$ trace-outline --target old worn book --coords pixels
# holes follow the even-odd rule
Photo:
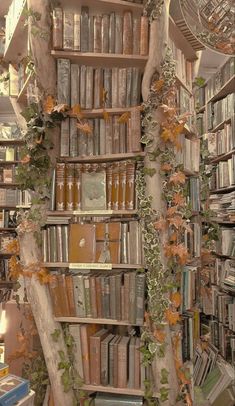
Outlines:
[[[114,336],[111,332],[110,334],[108,334],[106,338],[102,340],[101,345],[101,385],[103,385],[107,386],[109,383],[109,345],[112,340],[113,340]]]
[[[109,280],[110,298],[110,318],[112,319],[116,319],[116,284],[115,273],[114,275],[110,275]]]
[[[94,324],[82,324],[80,328],[81,341],[82,355],[83,365],[84,381],[86,384],[90,384],[90,337],[94,334],[96,333],[99,328],[99,326]]]
[[[117,67],[113,67],[115,68],[112,68],[112,108],[114,108],[119,107],[119,70]]]
[[[139,263],[141,257],[139,253],[141,251],[139,233],[139,222],[137,221],[131,221],[129,222],[130,242],[130,263],[135,264],[139,264],[140,262]]]
[[[115,282],[116,292],[115,296],[116,310],[116,319],[119,320],[123,320],[121,310],[121,294],[122,280],[122,276],[120,273],[115,275]]]
[[[141,387],[140,386],[140,346],[141,348],[140,338],[138,337],[136,338],[135,349],[135,362],[134,360],[135,366],[134,383],[134,387],[137,388]]]
[[[67,274],[65,278],[66,292],[67,292],[69,311],[69,316],[74,317],[76,316],[76,313],[74,296],[73,279],[71,274]]]
[[[105,170],[101,168],[97,168],[97,169],[90,172],[82,172],[82,210],[105,210],[107,206],[106,203],[106,174]]]
[[[65,278],[65,274],[58,274],[57,276],[58,280],[60,296],[61,305],[62,309],[62,315],[66,317],[66,316],[70,316],[69,306],[68,299],[66,292],[66,285]]]
[[[120,249],[121,227],[121,222],[115,222],[111,223],[96,223],[96,261],[106,263],[106,262],[119,263],[120,261]]]
[[[106,121],[108,120],[100,119],[99,122],[99,153],[100,155],[104,155],[106,152],[106,131],[105,126],[106,128]]]
[[[61,211],[65,210],[65,163],[57,163],[56,168],[56,210]]]
[[[58,59],[57,62],[57,98],[58,104],[65,104],[69,105],[70,103],[70,60],[66,59]]]
[[[65,188],[66,204],[66,210],[71,211],[75,210],[74,209],[74,197],[75,177],[75,169],[74,164],[68,163],[66,165]]]
[[[102,68],[97,68],[95,69],[94,80],[94,108],[97,109],[101,108],[102,106],[102,98],[103,80],[103,72]]]
[[[113,151],[113,121],[112,117],[110,117],[106,120],[105,121],[105,153],[107,154],[111,154]]]
[[[131,151],[133,152],[137,152],[141,151],[141,113],[139,108],[138,107],[136,108],[131,109],[131,113],[130,126],[129,132],[131,135]]]
[[[131,388],[135,388],[135,379],[134,381],[135,373],[135,353],[136,337],[132,337],[130,338],[129,351],[129,355],[128,359],[129,363],[129,378],[128,387]]]
[[[78,155],[81,156],[86,156],[88,152],[88,138],[87,134],[80,130],[78,130]]]
[[[53,22],[53,48],[56,49],[62,49],[63,47],[63,12],[61,8],[58,7],[53,10],[52,18]]]
[[[113,163],[112,167],[112,204],[111,206],[112,210],[118,210],[119,200],[119,162],[115,162],[117,163]]]
[[[134,204],[135,198],[134,194],[135,190],[134,184],[135,174],[135,164],[133,161],[129,161],[128,163],[127,161],[127,168],[126,187],[126,209],[129,210],[133,210],[134,208]]]
[[[149,20],[147,16],[141,16],[141,25],[140,44],[140,55],[144,55],[142,56],[148,55],[148,50],[149,44],[148,46],[149,30]]]
[[[133,55],[139,55],[140,53],[140,29],[141,21],[139,17],[133,16]]]
[[[136,320],[136,274],[135,272],[131,272],[130,275],[130,281],[129,300],[129,321],[133,324],[135,324]]]
[[[83,279],[84,287],[84,291],[85,309],[85,314],[88,318],[92,316],[91,311],[90,291],[90,275],[84,275]]]
[[[81,50],[81,28],[80,26],[81,22],[81,18],[80,14],[76,13],[74,13],[74,46],[74,50],[79,51]]]
[[[132,68],[127,68],[126,71],[126,107],[130,107],[131,106],[132,88]]]
[[[121,263],[125,264],[129,263],[129,259],[128,244],[128,224],[126,223],[122,223],[121,228]]]
[[[106,173],[106,186],[107,204],[107,208],[109,211],[112,207],[112,174],[113,168],[112,164],[108,164],[107,166]]]
[[[100,15],[96,15],[94,18],[94,52],[96,53],[100,53],[102,50],[102,43],[101,34],[102,16]]]
[[[101,342],[105,339],[108,334],[108,330],[106,329],[102,329],[95,333],[96,334],[90,336],[90,383],[94,385],[100,385],[101,383]]]
[[[51,252],[50,261],[52,262],[56,262],[58,261],[57,254],[57,246],[56,242],[57,238],[56,233],[56,226],[51,226],[50,229],[50,254]]]
[[[113,337],[113,339],[109,342],[108,355],[108,378],[109,384],[110,386],[114,386],[114,344],[119,342],[121,337],[118,335],[117,335]],[[117,346],[116,347],[117,349]]]
[[[75,176],[74,191],[74,210],[81,210],[81,180],[82,164],[76,163],[74,167]]]
[[[86,71],[87,67],[84,65],[82,65],[80,69],[80,105],[82,109],[85,109],[86,107]]]
[[[104,90],[106,94],[105,99],[105,107],[108,108],[112,107],[112,70],[109,68],[104,68]]]
[[[130,321],[130,310],[131,312],[130,305],[130,297],[129,299],[130,293],[130,278],[131,274],[132,273],[128,272],[124,274],[124,320],[128,322]]]
[[[113,119],[113,126],[112,143],[112,153],[116,154],[119,153],[119,120],[118,122],[119,116],[116,115],[112,117]]]
[[[89,66],[87,66],[86,69],[86,101],[85,108],[88,109],[92,109],[93,107],[93,77],[94,71],[93,67]]]
[[[58,262],[63,262],[63,258],[62,245],[62,229],[61,225],[57,225],[56,230],[56,245],[57,243]]]
[[[102,15],[101,32],[101,52],[104,53],[109,53],[109,30],[110,18],[108,14],[104,14]]]
[[[85,300],[85,291],[83,278],[85,277],[81,274],[76,274],[72,276],[73,281],[74,295],[75,308],[76,316],[79,317],[86,317]]]
[[[99,155],[100,153],[100,135],[99,137],[100,129],[100,120],[99,118],[95,118],[93,121],[93,154],[95,155]]]
[[[78,154],[78,136],[77,121],[75,118],[71,118],[70,121],[70,135],[69,139],[70,153],[69,155],[72,157],[76,157]]]
[[[132,70],[132,82],[131,101],[131,106],[137,106],[140,102],[140,82],[141,78],[140,69],[138,68],[133,67]]]
[[[87,138],[87,155],[93,155],[94,153],[94,134],[93,121],[92,119],[88,119],[87,121],[89,126],[91,130],[89,134],[86,134]]]
[[[144,321],[145,305],[145,284],[146,278],[144,273],[137,273],[136,276],[136,324],[141,326],[141,324],[142,326]]]
[[[129,11],[125,11],[123,17],[123,54],[132,54],[133,52],[133,32],[132,13]]]
[[[75,64],[71,64],[71,107],[72,107],[80,103],[80,69],[79,65]]]
[[[63,262],[68,262],[68,226],[64,225],[62,225],[62,242],[63,258]]]
[[[49,285],[50,294],[52,302],[53,312],[53,313],[55,317],[59,317],[63,316],[63,312],[61,300],[60,296],[59,285],[59,281],[56,274],[54,274],[51,282]]]
[[[119,379],[118,381],[119,376],[118,371],[119,373],[118,366],[119,362],[118,351],[118,346],[121,341],[122,337],[120,336],[118,336],[118,340],[116,340],[113,344],[113,386],[115,387],[119,387]]]
[[[121,210],[125,210],[126,202],[126,162],[124,161],[122,162],[120,162],[119,169],[119,192],[118,205],[118,209]]]
[[[68,50],[73,50],[74,44],[74,14],[68,11],[64,11],[63,14],[63,49]]]
[[[85,6],[82,6],[81,9],[81,29],[80,27],[81,33],[81,52],[88,52],[89,44],[89,8]]]
[[[127,152],[127,128],[126,123],[120,123],[119,130],[120,128],[119,139],[119,147],[120,147],[119,151],[120,153],[124,153]]]
[[[109,53],[115,53],[115,37],[116,23],[116,19],[115,12],[111,12],[110,16],[109,31]]]
[[[97,314],[98,318],[102,318],[103,317],[102,312],[102,306],[101,289],[101,281],[102,275],[98,275],[96,278],[95,282],[96,284],[96,289],[97,305]]]
[[[143,397],[116,394],[102,393],[97,393],[95,401],[95,406],[143,406],[144,404]]]
[[[116,14],[115,35],[115,53],[120,54],[124,53],[123,52],[123,17],[121,16],[122,15]]]
[[[86,262],[90,263],[95,262],[95,224],[70,224],[69,235],[69,262],[76,263],[86,263]]]
[[[90,278],[90,294],[91,312],[91,316],[92,318],[96,318],[98,317],[97,300],[96,280],[97,275],[91,275]]]
[[[82,354],[81,339],[80,328],[80,324],[70,324],[69,327],[69,331],[74,340],[73,347],[73,353],[75,364],[75,369],[76,369],[78,373],[80,378],[83,379],[84,377],[83,369]]]
[[[89,16],[88,25],[89,36],[88,43],[88,51],[90,52],[94,52],[94,16]]]
[[[125,68],[121,68],[119,69],[118,88],[118,106],[121,107],[125,107],[126,105],[126,99],[127,81],[127,69]]]
[[[121,388],[125,388],[127,387],[128,377],[128,372],[127,368],[129,343],[130,338],[125,336],[124,337],[123,336],[118,344],[118,387]]]

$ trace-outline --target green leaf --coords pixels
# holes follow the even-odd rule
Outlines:
[[[51,333],[51,336],[54,342],[58,342],[59,336],[60,338],[61,331],[59,329],[55,329],[53,333]]]
[[[168,399],[169,392],[169,388],[163,387],[161,388],[160,389],[160,400],[163,402],[167,401]]]
[[[168,379],[169,373],[167,369],[166,368],[162,368],[161,371],[161,381],[160,379],[161,384],[168,384]]]

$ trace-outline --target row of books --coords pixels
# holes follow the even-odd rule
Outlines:
[[[182,134],[178,136],[178,142],[179,146],[175,147],[176,163],[179,165],[183,165],[184,170],[186,170],[192,172],[198,172],[199,170],[200,156],[200,140],[198,139],[190,139],[186,138],[184,134]]]
[[[208,124],[208,129],[210,130],[218,125],[224,121],[230,119],[234,115],[235,93],[230,93],[232,94],[229,94],[224,98],[214,103],[213,104],[213,115],[209,117],[209,111],[208,114],[209,120]]]
[[[119,121],[122,120],[120,115],[108,116],[110,117],[106,120],[102,118],[88,119],[84,121],[89,127],[89,133],[87,134],[78,128],[76,119],[72,118],[62,121],[61,126],[60,153],[62,157],[71,157],[100,155],[133,152],[137,152],[141,151],[141,142],[140,144],[141,133],[140,112],[139,108],[133,108],[129,114],[130,118],[124,123]]]
[[[211,99],[214,95],[218,93],[219,91],[230,78],[234,76],[235,72],[235,58],[231,57],[223,66],[223,67],[216,72],[207,82],[206,87],[206,100],[207,100]]]
[[[0,122],[0,141],[3,140],[8,140],[17,139],[21,138],[21,133],[19,128],[16,123],[12,122],[8,122],[6,123]]]
[[[210,190],[224,188],[231,186],[235,184],[235,155],[232,156],[232,157],[225,161],[221,161],[215,166],[215,170],[212,173],[212,175],[210,179]]]
[[[235,220],[235,192],[229,192],[231,193],[217,194],[211,194],[209,200],[210,205],[210,209],[214,212],[217,218],[223,220],[228,220],[232,221]]]
[[[109,209],[114,210],[132,210],[136,207],[135,200],[135,191],[136,165],[134,161],[121,161],[108,164],[83,164],[57,163],[56,168],[56,177],[55,184],[56,188],[55,201],[56,210],[71,210],[105,210]]]
[[[200,342],[198,342],[198,343],[195,350],[193,362],[194,367],[193,374],[193,381],[195,386],[202,386],[206,379],[208,375],[213,369],[216,363],[216,361],[218,357],[218,349],[211,344],[209,342],[208,345],[202,346]]]
[[[68,274],[53,274],[53,281],[50,285],[50,291],[55,317],[61,317],[66,316],[84,318],[95,318],[109,319],[127,322],[134,325],[143,325],[145,304],[145,274],[141,273],[124,271],[118,273],[109,271],[86,271],[80,272],[72,271]]]
[[[141,350],[143,343],[139,337],[125,335],[113,329],[102,328],[97,325],[77,324],[68,326],[71,334],[74,338],[76,344],[76,348],[74,353],[76,366],[79,374],[86,384],[109,386],[119,388],[131,388],[140,389],[150,369],[145,367],[142,363],[143,356]]]
[[[199,212],[200,210],[200,182],[199,177],[189,177],[186,183],[186,201],[193,213],[194,212]]]
[[[128,222],[120,222],[80,224],[60,225],[54,226],[49,224],[43,231],[43,258],[44,262],[58,262],[81,263],[98,263],[129,264],[138,265],[143,264],[142,241],[140,222],[133,220]]]
[[[234,133],[235,127],[235,116],[233,115],[231,122],[232,123],[225,123],[223,129],[220,130],[214,133],[207,133],[203,135],[204,140],[207,142],[208,152],[209,150],[209,156],[213,158],[219,156],[219,155],[227,153],[234,149],[235,145],[235,131]]]
[[[17,225],[17,213],[16,211],[12,211],[5,209],[4,209],[0,211],[0,228],[12,228],[14,229]]]
[[[206,91],[206,87],[204,86],[197,88],[194,93],[195,103],[195,108],[197,112],[200,108],[201,108],[205,106],[206,102],[205,95]]]
[[[0,162],[3,161],[16,161],[20,160],[20,148],[16,146],[14,147],[0,147]]]
[[[223,255],[227,256],[231,256],[231,257],[235,256],[235,229],[231,228],[229,228],[221,227],[220,231],[219,240],[216,245],[217,245],[217,253]]]
[[[176,63],[176,74],[183,83],[190,89],[192,89],[192,85],[194,78],[194,65],[192,61],[187,60],[184,54],[181,49],[177,48],[176,43],[175,45],[174,40],[170,39],[169,40],[169,46],[172,50],[173,58]]]
[[[190,230],[186,230],[185,232],[184,239],[184,244],[191,258],[196,258],[200,257],[201,253],[201,231],[200,224],[197,222],[190,222],[189,224]]]
[[[15,189],[4,189],[0,188],[0,206],[27,206],[31,204],[31,196],[29,192],[27,191],[23,191]]]
[[[230,295],[223,292],[219,289],[219,286],[213,285],[211,290],[212,294],[212,315],[217,318],[219,322],[228,327],[228,326],[232,327],[231,330],[235,331],[234,327],[235,325],[235,299]]]
[[[58,7],[53,10],[53,48],[58,49],[71,50],[85,52],[104,53],[132,55],[148,55],[148,50],[149,24],[147,16],[133,16],[132,11],[124,11],[123,16],[115,12],[94,15],[94,11],[90,12],[91,11],[88,6],[83,6],[75,13]]]
[[[16,172],[17,174],[17,167],[14,165],[9,166],[11,167],[0,167],[0,182],[7,183],[5,184],[10,184],[15,182]]]
[[[195,121],[196,126],[196,130],[198,135],[201,136],[206,133],[206,113],[204,112],[202,113],[200,113],[196,114],[196,123]]]
[[[135,106],[140,105],[140,93],[141,73],[140,69],[136,67],[124,68],[112,67],[114,68],[105,68],[71,64],[69,59],[57,59],[57,98],[59,104],[64,104],[73,106],[79,104],[81,109],[120,108]]]
[[[183,270],[181,277],[181,290],[182,294],[181,313],[183,313],[190,310],[194,308],[195,306],[199,301],[199,293],[200,281],[199,268],[192,266],[186,266]]]
[[[195,309],[191,311],[184,312],[181,317],[182,323],[182,361],[185,362],[193,359],[194,356],[195,346],[198,341],[200,337],[200,317],[199,310]]]
[[[227,362],[231,364],[233,362],[232,366],[233,364],[234,366],[235,356],[235,334],[226,326],[222,323],[221,323],[217,321],[219,320],[215,319],[214,320],[210,320],[209,324],[210,330],[210,336],[211,342],[218,350],[221,355]]]
[[[6,50],[8,46],[15,29],[16,25],[16,24],[21,13],[25,2],[24,0],[13,0],[10,4],[10,6],[8,12],[6,16],[5,35],[5,48]]]
[[[2,258],[4,259],[0,259],[0,278],[1,282],[6,281],[10,281],[9,272],[9,260],[6,258]]]

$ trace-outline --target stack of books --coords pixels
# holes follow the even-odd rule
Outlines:
[[[62,157],[68,157],[100,155],[133,152],[141,152],[141,146],[140,140],[141,136],[141,131],[140,112],[139,108],[132,108],[128,115],[126,122],[121,122],[122,118],[120,115],[110,115],[108,119],[106,120],[102,118],[86,119],[85,122],[89,127],[89,132],[86,133],[77,127],[77,120],[73,118],[62,121],[61,126],[61,142],[60,153]]]
[[[55,317],[69,317],[109,319],[126,322],[135,325],[143,326],[145,305],[145,273],[122,271],[123,272],[99,271],[86,271],[80,272],[74,270],[67,274],[61,274],[57,273],[53,274],[53,281],[50,285],[50,290]]]
[[[235,125],[235,116],[233,115],[231,123],[225,123],[223,129],[218,131],[214,133],[207,133],[203,134],[203,138],[206,142],[209,153],[209,157],[214,158],[222,154],[228,153],[229,152],[235,148],[235,141],[234,137],[235,131],[234,133]]]
[[[199,223],[197,222],[190,222],[189,225],[191,230],[185,230],[184,241],[185,247],[186,247],[191,258],[191,259],[200,257],[201,253],[201,228]]]
[[[206,100],[210,100],[216,93],[218,93],[222,86],[223,87],[229,80],[229,79],[233,77],[235,73],[235,58],[231,57],[223,66],[220,70],[219,70],[207,81],[206,92]]]
[[[21,138],[21,133],[19,127],[14,122],[11,122],[7,123],[0,123],[0,140],[13,140]]]
[[[196,344],[198,341],[200,337],[200,317],[199,310],[195,309],[193,310],[184,312],[181,317],[182,317],[182,358],[183,362],[189,361],[193,360],[195,349]]]
[[[20,151],[19,147],[15,146],[11,146],[13,147],[0,147],[0,161],[9,161],[20,160]]]
[[[235,341],[235,337],[234,332],[229,329],[230,328],[217,320],[219,319],[213,319],[209,321],[210,333],[210,339],[213,345],[217,347],[221,355],[228,363],[232,363],[232,361],[234,365],[235,356],[234,358],[235,352],[235,347],[234,345]]]
[[[99,263],[128,264],[139,265],[143,264],[142,242],[140,222],[133,220],[126,222],[115,222],[83,224],[57,225],[56,226],[48,225],[43,231],[43,258],[44,262],[92,263]]]
[[[16,405],[14,404],[28,406],[32,405],[32,403],[35,393],[29,389],[29,381],[14,375],[9,374],[9,368],[7,364],[0,363],[0,402],[1,406]]]
[[[109,386],[119,388],[123,388],[142,389],[143,382],[150,374],[149,367],[144,367],[142,363],[143,356],[140,349],[144,344],[139,337],[125,335],[123,328],[121,333],[119,328],[108,329],[95,325],[80,324],[82,325],[69,325],[71,335],[73,336],[76,344],[77,350],[74,351],[75,361],[78,368],[79,375],[83,379],[85,384]]]
[[[71,50],[85,52],[104,53],[133,55],[148,55],[148,50],[149,25],[147,16],[139,16],[133,15],[131,11],[124,11],[123,16],[115,12],[103,14],[93,15],[87,6],[82,6],[80,13],[76,13],[58,8],[53,9],[53,45],[54,49]]]
[[[57,100],[59,104],[65,104],[72,107],[79,104],[82,109],[120,108],[136,106],[140,105],[140,97],[141,69],[136,67],[124,68],[112,67],[114,68],[105,68],[71,64],[70,59],[57,59]]]
[[[211,210],[215,213],[217,219],[225,220],[229,220],[231,221],[235,220],[235,192],[229,192],[231,193],[219,194],[211,194],[209,200],[209,206]]]
[[[195,351],[193,363],[194,363],[193,381],[195,386],[202,386],[206,379],[208,375],[213,369],[215,367],[218,354],[218,350],[214,346],[210,344],[204,349],[203,350],[200,344],[198,344]]]
[[[216,251],[218,254],[226,256],[235,257],[235,229],[231,228],[221,227],[219,238],[219,240],[216,245],[217,245],[217,249]]]
[[[136,208],[135,195],[135,187],[136,165],[134,161],[123,161],[107,164],[70,164],[58,163],[56,167],[56,177],[55,184],[56,188],[55,199],[55,208],[60,211],[67,210],[71,211],[76,210],[81,210],[85,211],[94,210],[132,210]]]
[[[19,206],[29,206],[31,203],[31,196],[29,192],[27,191],[23,191],[15,189],[1,189],[0,187],[0,206],[14,206],[12,207]]]

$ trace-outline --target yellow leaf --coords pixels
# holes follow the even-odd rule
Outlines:
[[[54,108],[56,103],[55,104],[55,100],[53,96],[50,95],[49,94],[43,104],[43,109],[45,113],[51,114]]]
[[[81,113],[81,108],[80,104],[75,104],[72,108],[69,114],[71,116],[76,116],[78,118],[82,118],[83,116],[82,111]]]
[[[182,301],[180,292],[175,292],[171,294],[171,301],[174,306],[174,307],[178,308],[181,304]]]
[[[127,123],[131,115],[131,114],[129,111],[124,113],[118,118],[118,123]]]
[[[155,81],[152,86],[152,90],[157,92],[161,90],[164,84],[164,80],[162,79]]]
[[[171,175],[169,181],[175,185],[180,184],[185,184],[186,178],[185,174],[182,172],[178,171]]]
[[[79,122],[77,124],[77,128],[84,133],[88,135],[91,134],[92,134],[93,130],[93,127],[90,126],[88,122],[83,123]]]
[[[103,116],[105,121],[108,121],[110,119],[110,115],[104,108],[103,112]]]
[[[178,312],[172,311],[169,307],[165,312],[165,316],[167,321],[168,321],[170,325],[173,325],[178,324],[176,323],[180,321],[180,316]]]

